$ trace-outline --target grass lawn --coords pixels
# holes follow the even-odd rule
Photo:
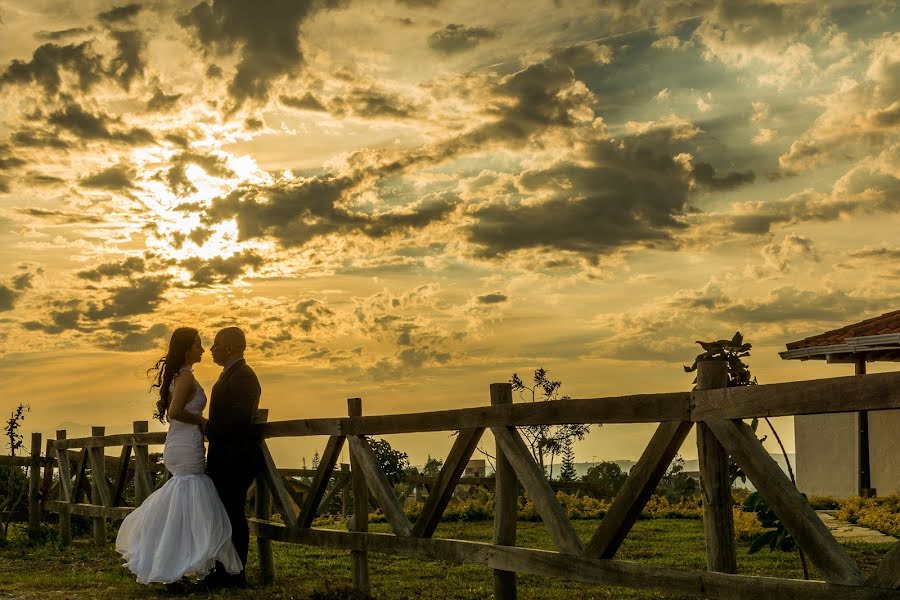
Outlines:
[[[87,539],[79,539],[70,547],[61,550],[54,543],[31,547],[17,540],[21,533],[17,530],[6,545],[0,545],[0,600],[15,598],[40,599],[115,599],[184,597],[302,599],[340,598],[337,594],[325,596],[324,592],[335,592],[349,588],[349,553],[281,543],[274,544],[278,582],[264,589],[260,585],[254,544],[252,539],[249,574],[254,589],[210,592],[197,589],[187,594],[172,594],[162,586],[143,586],[136,583],[120,563],[111,543],[102,548],[94,548]],[[478,565],[457,565],[417,560],[403,556],[370,554],[369,562],[373,596],[380,600],[404,599],[408,598],[470,600],[492,597],[491,570]],[[675,568],[705,569],[705,554],[701,520],[639,520],[616,558]],[[568,599],[574,597],[589,599],[675,599],[683,596],[594,586],[519,574],[519,597],[525,599]],[[739,542],[738,565],[739,573],[801,578],[798,554],[763,551],[753,556],[747,554],[748,543]],[[435,537],[491,541],[492,522],[442,523]],[[865,573],[870,572],[891,545],[860,544],[845,546]],[[553,547],[541,523],[519,522],[518,546],[549,549]],[[573,524],[583,540],[588,540],[598,521],[575,520]],[[370,525],[372,532],[388,532],[386,524]]]

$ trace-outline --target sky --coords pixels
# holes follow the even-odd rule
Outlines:
[[[900,292],[900,11],[889,1],[725,0],[496,1],[430,0],[157,1],[131,4],[101,1],[0,0],[0,408],[5,416],[21,401],[31,406],[22,430],[87,435],[92,424],[126,433],[134,420],[150,420],[154,404],[146,375],[178,325],[197,326],[207,347],[218,328],[238,324],[249,334],[248,360],[260,377],[270,420],[346,416],[346,397],[362,397],[364,415],[488,405],[490,385],[544,366],[573,398],[689,390],[693,379],[681,369],[700,351],[695,342],[743,334],[754,346],[748,363],[761,384],[852,374],[852,366],[780,360],[786,343],[899,308]],[[655,426],[607,424],[575,446],[577,460],[636,459]],[[416,463],[447,453],[453,438],[439,433],[388,437]],[[316,438],[271,441],[278,464],[294,467],[326,443]],[[208,391],[219,373],[208,354],[194,372]],[[776,420],[789,448],[793,446],[792,421]],[[695,441],[688,439],[681,455],[696,457]]]

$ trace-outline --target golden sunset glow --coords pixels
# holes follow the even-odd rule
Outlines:
[[[123,432],[153,411],[144,372],[163,351],[173,327],[198,326],[207,347],[218,328],[237,323],[249,333],[248,360],[259,372],[271,419],[344,415],[347,397],[363,397],[365,415],[487,405],[489,384],[545,366],[573,398],[688,389],[693,385],[682,369],[698,351],[694,341],[743,334],[754,345],[750,366],[761,383],[849,374],[840,365],[783,362],[776,353],[788,342],[898,308],[900,205],[900,12],[891,3],[857,0],[562,2],[397,1],[265,4],[234,28],[240,0],[120,5],[101,0],[65,5],[9,0],[0,3],[0,263],[0,409],[31,401],[27,428],[82,436],[92,424]],[[576,446],[577,460],[635,458],[651,429],[606,426]],[[400,439],[416,464],[450,446],[450,438],[421,435]],[[286,467],[325,443],[321,439],[272,443]],[[207,357],[196,371],[211,386],[218,371]],[[39,377],[38,395],[27,386]]]

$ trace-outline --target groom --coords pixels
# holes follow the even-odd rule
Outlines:
[[[261,392],[260,384],[254,372],[242,357],[246,347],[245,333],[237,327],[228,327],[218,332],[210,349],[214,363],[223,367],[222,373],[212,389],[208,420],[203,431],[209,441],[207,455],[207,472],[214,484],[227,512],[232,528],[232,542],[246,570],[249,541],[249,528],[245,513],[245,507],[248,490],[263,465],[263,456],[254,424]],[[216,562],[216,569],[207,579],[208,583],[219,585],[246,585],[245,569],[238,575],[229,575],[221,563]]]

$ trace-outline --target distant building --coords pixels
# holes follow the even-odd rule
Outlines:
[[[483,459],[473,459],[468,462],[463,473],[463,477],[486,477],[486,461]]]
[[[853,496],[892,495],[900,492],[900,410],[886,410],[870,413],[868,411],[794,416],[797,484],[800,491],[812,495]],[[884,361],[900,361],[900,310],[787,344],[787,350],[779,355],[786,360],[824,360],[830,363],[854,364],[856,375],[865,375],[867,362]]]

